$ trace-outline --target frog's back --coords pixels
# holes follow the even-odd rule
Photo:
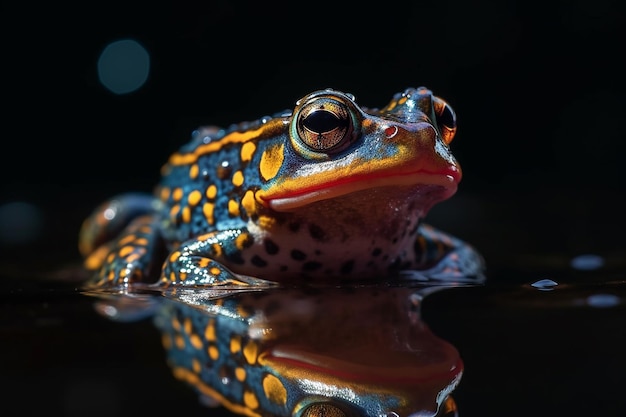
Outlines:
[[[156,193],[162,203],[161,214],[162,230],[167,241],[180,242],[215,230],[241,229],[247,222],[250,216],[241,204],[249,203],[254,193],[260,186],[260,166],[265,150],[285,139],[280,135],[285,121],[289,114],[288,110],[271,116],[266,116],[257,120],[233,125],[226,129],[215,127],[203,127],[193,132],[191,141],[181,147],[178,152],[174,153],[162,169],[162,178]]]

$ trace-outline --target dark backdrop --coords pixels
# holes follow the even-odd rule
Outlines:
[[[75,257],[75,230],[93,205],[115,192],[151,189],[167,156],[187,140],[193,128],[205,124],[226,125],[292,107],[296,99],[315,89],[330,87],[355,94],[360,104],[372,107],[385,105],[392,94],[409,86],[425,85],[449,102],[457,110],[459,133],[452,146],[466,173],[458,195],[486,195],[499,200],[509,195],[517,203],[536,200],[531,212],[545,203],[545,194],[574,193],[622,194],[626,178],[622,163],[624,152],[624,20],[615,3],[608,0],[534,3],[505,1],[388,2],[375,5],[329,3],[184,1],[139,6],[122,2],[91,2],[80,5],[3,3],[2,47],[3,149],[1,200],[26,201],[42,209],[47,222],[41,237],[58,241]],[[134,39],[145,47],[151,58],[150,77],[140,90],[124,95],[112,94],[98,82],[96,62],[105,45],[120,39]],[[528,218],[528,213],[511,212],[511,216]],[[70,209],[75,215],[59,220]]]

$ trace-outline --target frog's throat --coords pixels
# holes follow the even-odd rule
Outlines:
[[[436,187],[440,190],[436,200],[441,201],[450,197],[456,192],[458,179],[451,175],[434,174],[422,172],[412,174],[392,175],[387,176],[373,177],[369,176],[361,178],[357,178],[347,182],[338,181],[313,189],[307,190],[297,194],[267,199],[265,200],[273,210],[286,212],[295,210],[301,207],[323,200],[335,198],[355,192],[375,188],[395,186],[412,186],[430,188]]]

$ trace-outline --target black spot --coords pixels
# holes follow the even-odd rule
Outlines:
[[[301,261],[305,259],[306,258],[306,254],[299,250],[295,249],[291,251],[291,257],[295,260]]]
[[[322,228],[314,224],[310,224],[309,227],[309,232],[312,238],[316,240],[324,240],[326,236],[326,234]]]
[[[235,253],[227,255],[226,258],[227,259],[231,262],[235,264],[241,265],[245,263],[245,262],[242,256],[241,257],[241,253],[237,252],[239,253]]]
[[[354,260],[350,260],[343,263],[340,268],[340,273],[344,275],[349,274],[352,272],[354,265]]]
[[[264,244],[266,252],[271,255],[277,254],[279,250],[279,246],[273,241],[270,239],[265,239]]]
[[[375,248],[372,252],[372,256],[377,257],[375,256],[379,256],[382,252],[383,251],[379,248]]]
[[[267,266],[267,262],[263,259],[257,255],[254,255],[251,260],[251,263],[256,266],[260,267],[264,267]]]
[[[292,223],[289,223],[288,226],[289,230],[295,233],[296,232],[298,231],[300,227],[300,223],[296,222]]]
[[[306,271],[312,271],[317,270],[322,267],[322,264],[320,262],[312,261],[308,261],[310,262],[305,262],[302,267],[303,270]]]

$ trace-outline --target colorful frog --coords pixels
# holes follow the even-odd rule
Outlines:
[[[425,87],[398,92],[382,110],[358,106],[353,95],[330,89],[315,91],[296,102],[295,109],[227,128],[205,127],[193,132],[191,141],[179,149],[162,168],[162,179],[153,195],[123,194],[103,204],[84,222],[79,243],[88,270],[97,271],[88,286],[99,288],[149,284],[164,287],[262,286],[269,283],[332,282],[351,280],[391,280],[408,270],[421,276],[450,278],[479,277],[483,269],[482,258],[470,245],[420,222],[433,205],[455,194],[462,172],[449,147],[456,131],[456,117],[451,107]]]

